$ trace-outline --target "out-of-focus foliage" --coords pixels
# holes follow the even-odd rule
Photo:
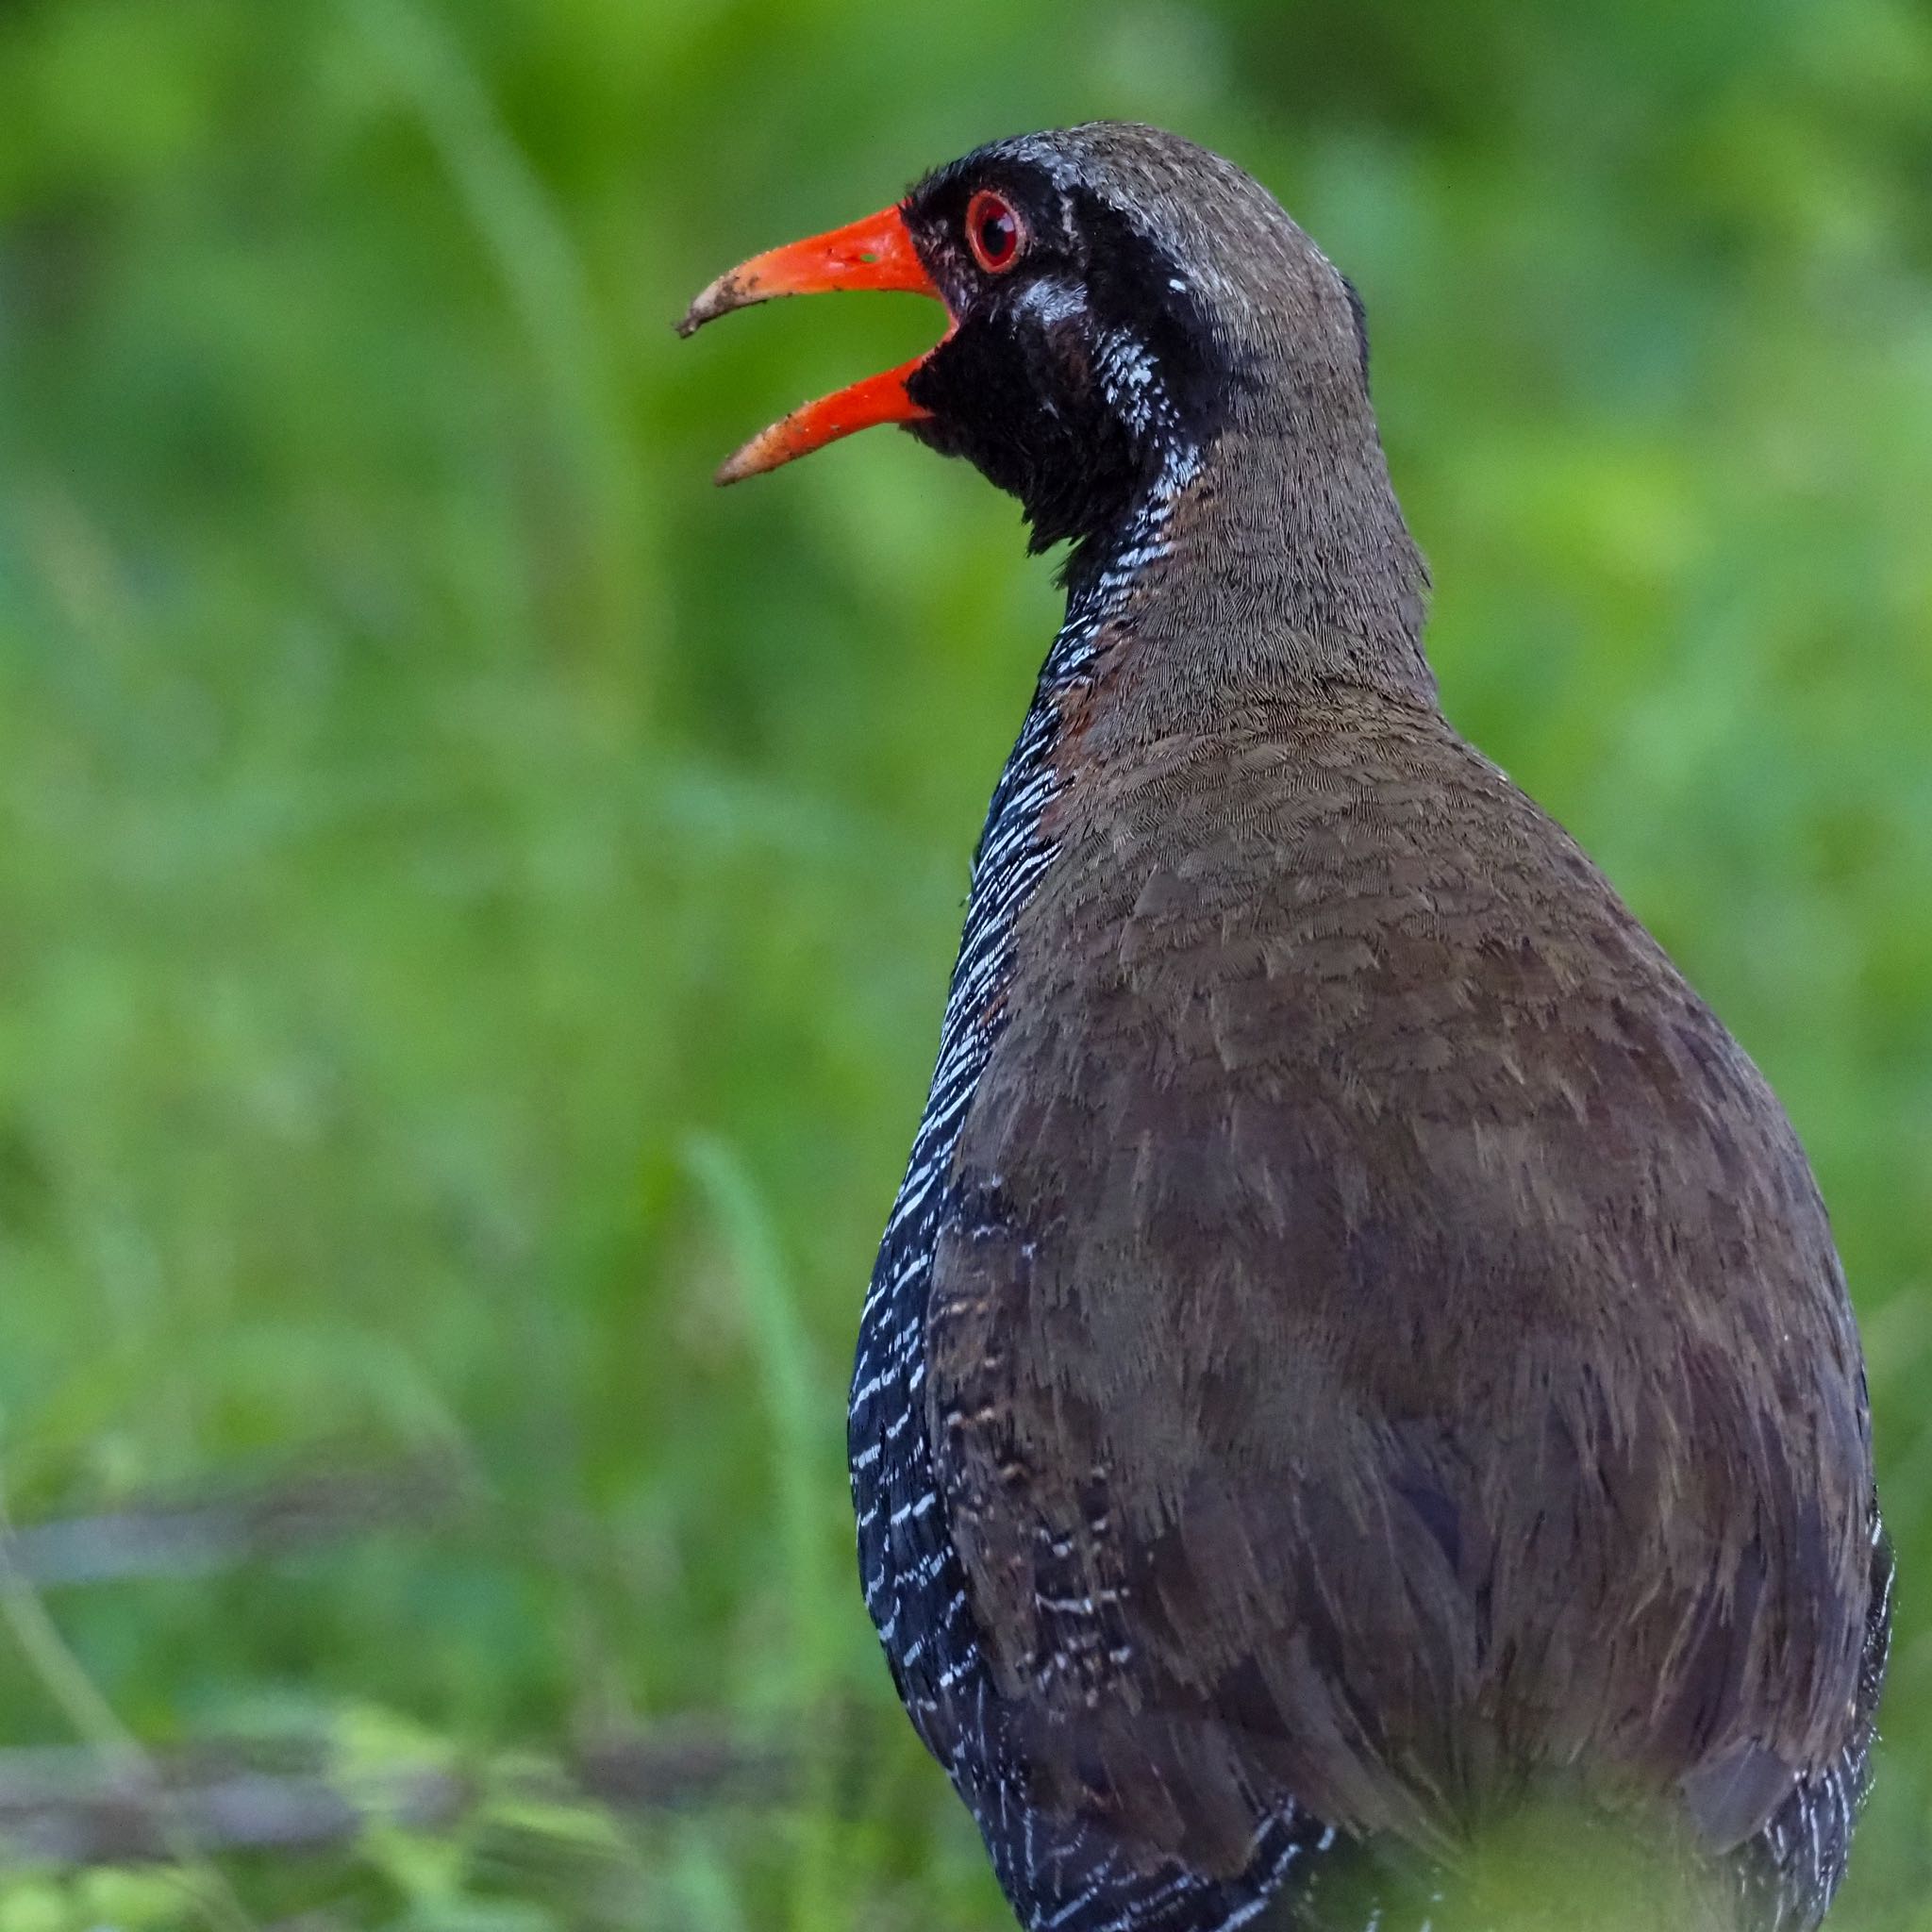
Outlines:
[[[1455,719],[1578,831],[1774,1077],[1819,1165],[1867,1328],[1886,1496],[1905,1574],[1882,1775],[1841,1918],[1853,1927],[1932,1927],[1932,19],[1913,0],[998,1],[942,8],[808,0],[12,0],[0,10],[0,1474],[19,1524],[337,1463],[453,1462],[475,1500],[449,1529],[392,1529],[237,1569],[16,1593],[0,1638],[0,1742],[51,1746],[112,1719],[153,1751],[208,1737],[321,1736],[348,1759],[478,1768],[675,1724],[779,1745],[791,1768],[763,1799],[688,1806],[615,1833],[569,1807],[504,1796],[449,1835],[385,1829],[321,1857],[237,1858],[204,1908],[158,1873],[23,1870],[0,1887],[4,1932],[299,1914],[426,1928],[990,1928],[1006,1923],[964,1817],[898,1717],[851,1578],[840,1418],[858,1300],[925,1084],[972,836],[1056,615],[1049,566],[1023,561],[1015,510],[969,474],[881,434],[724,497],[707,484],[715,458],[782,408],[929,341],[925,305],[880,299],[783,306],[678,346],[668,326],[694,288],[748,251],[875,208],[924,168],[994,134],[1104,114],[1163,122],[1260,174],[1364,290],[1392,468],[1439,583],[1432,645]]]

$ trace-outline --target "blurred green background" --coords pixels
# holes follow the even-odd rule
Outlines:
[[[0,1828],[14,1820],[0,1932],[152,1924],[957,1931],[1007,1924],[968,1822],[900,1720],[853,1581],[841,1431],[857,1306],[925,1087],[974,833],[1058,614],[1049,563],[1024,560],[1016,509],[970,474],[883,433],[721,497],[712,463],[784,407],[928,344],[926,305],[885,298],[785,306],[677,345],[669,325],[700,283],[752,250],[873,209],[927,167],[993,135],[1106,114],[1172,125],[1257,172],[1363,289],[1391,467],[1440,587],[1431,641],[1452,717],[1578,832],[1774,1079],[1819,1166],[1867,1329],[1886,1503],[1905,1573],[1880,1785],[1836,1924],[1932,1928],[1932,12],[1909,0],[1071,2],[886,8],[841,0],[8,0],[0,8],[0,1479],[19,1536],[0,1610]],[[198,1857],[208,1779],[240,1765],[278,1803],[325,1780],[370,1822]],[[59,1836],[104,1768],[138,1813],[152,1779],[185,1790],[155,1826],[185,1864],[87,1863]]]

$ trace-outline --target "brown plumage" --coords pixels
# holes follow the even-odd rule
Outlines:
[[[1088,765],[1060,806],[1060,855],[1020,922],[1008,1022],[960,1140],[958,1174],[998,1204],[941,1240],[934,1279],[927,1410],[959,1545],[1004,1684],[1036,1683],[1056,1720],[1092,1709],[1126,1766],[1148,1742],[1145,1712],[1187,1718],[1179,1778],[1119,1777],[1124,1791],[1157,1793],[1152,1840],[1197,1829],[1239,1865],[1254,1829],[1248,1799],[1189,1760],[1206,1747],[1352,1832],[1391,1830],[1422,1840],[1547,1766],[1684,1793],[1714,1840],[1732,1844],[1759,1828],[1798,1774],[1828,1765],[1844,1742],[1868,1601],[1870,1478],[1855,1340],[1821,1205],[1790,1132],[1757,1073],[1570,841],[1424,707],[1287,694]],[[1102,1629],[1129,1654],[1043,1673],[1060,1636],[1040,1600],[1122,1593]]]
[[[1813,1925],[1840,1875],[1883,1669],[1887,1600],[1858,1342],[1823,1205],[1784,1112],[1751,1062],[1571,839],[1444,721],[1421,645],[1425,579],[1385,475],[1354,292],[1261,189],[1221,159],[1156,131],[1107,125],[992,145],[919,186],[901,210],[956,331],[905,380],[924,440],[976,459],[1074,550],[1069,613],[984,836],[935,1093],[867,1307],[852,1424],[867,1591],[913,1717],[977,1812],[1014,1906],[1031,1926],[1327,1926],[1344,1860],[1369,1910],[1438,1909],[1470,1837],[1527,1802],[1556,1797],[1716,1878],[1714,1925]],[[958,225],[990,191],[1018,213],[1026,259],[993,275]]]

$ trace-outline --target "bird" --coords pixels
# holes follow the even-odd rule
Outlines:
[[[910,1721],[974,1816],[1014,1916],[1033,1932],[1384,1932],[1479,1923],[1478,1846],[1522,1819],[1568,1821],[1532,1845],[1556,1924],[1577,1925],[1597,1854],[1684,1881],[1671,1924],[1752,1932],[1815,1927],[1839,1886],[1869,1776],[1892,1600],[1860,1342],[1824,1202],[1794,1131],[1764,1077],[1575,841],[1447,721],[1423,641],[1430,576],[1395,498],[1371,398],[1365,309],[1354,287],[1256,178],[1206,148],[1146,125],[1103,122],[992,142],[931,173],[880,213],[754,258],[700,294],[679,330],[773,297],[847,289],[916,291],[943,304],[945,334],[927,354],[791,412],[724,463],[720,482],[758,475],[869,425],[891,423],[1018,498],[1035,552],[1063,544],[1066,608],[980,831],[932,1083],[860,1314],[847,1426],[863,1594]]]

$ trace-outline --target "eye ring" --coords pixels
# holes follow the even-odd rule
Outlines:
[[[982,270],[994,275],[1008,272],[1018,261],[1029,242],[1028,230],[1019,212],[1006,197],[991,190],[980,190],[973,195],[966,211],[965,234],[974,258]]]

